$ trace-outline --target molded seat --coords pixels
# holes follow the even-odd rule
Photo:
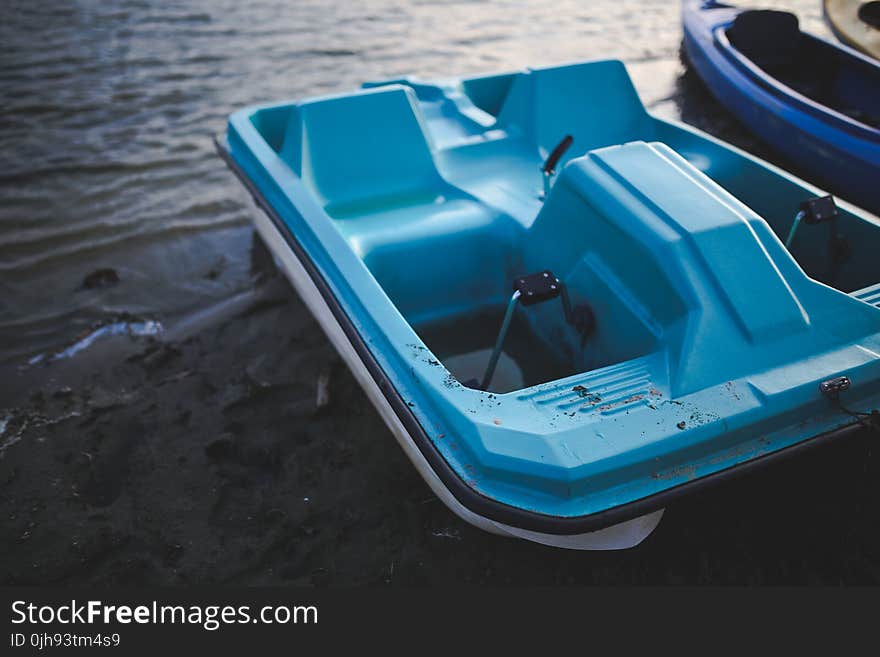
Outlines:
[[[539,68],[518,75],[513,81],[498,119],[499,126],[516,130],[535,142],[545,157],[566,135],[573,135],[574,143],[563,162],[593,149],[637,139],[648,141],[655,139],[655,129],[652,121],[641,103],[623,64],[617,60],[584,64]]]
[[[598,339],[608,336],[603,351],[613,351],[616,345],[644,344],[644,329],[662,337],[670,358],[670,382],[677,395],[721,382],[718,377],[741,376],[753,368],[799,356],[806,339],[818,351],[840,338],[837,317],[849,316],[855,333],[878,320],[873,309],[840,292],[814,282],[803,273],[763,220],[664,144],[635,143],[599,149],[568,164],[529,233],[526,243],[526,262],[532,270],[539,266],[552,269],[572,288],[612,309],[624,305],[633,321],[603,322],[605,313],[597,311]]]
[[[386,206],[425,201],[443,193],[447,186],[438,174],[432,155],[432,145],[422,122],[413,90],[398,84],[363,91],[354,94],[302,103],[291,119],[280,152],[281,156],[325,202],[330,214],[354,212],[347,206],[370,204]]]

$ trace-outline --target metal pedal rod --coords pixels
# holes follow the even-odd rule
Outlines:
[[[806,214],[804,211],[799,211],[796,215],[789,233],[785,242],[785,247],[789,250],[794,238],[796,232],[803,219],[805,218]]]
[[[492,380],[508,332],[518,304],[526,307],[543,303],[560,297],[565,321],[580,333],[583,341],[592,331],[595,325],[595,320],[589,307],[585,305],[572,308],[567,288],[551,271],[545,270],[519,277],[512,282],[514,291],[510,299],[492,352],[479,388],[486,391]]]
[[[486,390],[494,374],[504,343],[509,328],[514,315],[515,310],[521,295],[520,291],[516,289],[513,293],[508,303],[505,315],[489,361],[480,386],[480,390]]]

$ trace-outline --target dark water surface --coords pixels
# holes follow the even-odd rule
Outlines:
[[[351,89],[366,80],[412,73],[428,77],[505,70],[584,58],[615,57],[626,59],[647,106],[665,116],[678,117],[686,103],[705,99],[681,86],[679,3],[668,0],[638,2],[553,0],[486,2],[441,2],[292,0],[156,2],[129,0],[60,3],[12,0],[4,2],[0,33],[0,87],[3,99],[0,144],[0,364],[18,364],[35,355],[61,347],[95,322],[105,322],[126,313],[170,325],[188,313],[251,287],[249,202],[212,150],[211,135],[223,130],[226,115],[245,104]],[[103,266],[117,270],[121,284],[96,290],[82,290],[83,277]],[[806,26],[822,32],[818,1],[785,2],[801,11]],[[706,113],[695,107],[685,118],[712,129],[717,109],[713,104]]]
[[[230,112],[246,104],[351,89],[364,80],[410,74],[426,77],[496,71],[588,58],[623,57],[648,108],[664,117],[679,118],[749,148],[756,148],[680,63],[679,5],[671,0],[637,2],[556,0],[468,2],[218,0],[53,2],[6,0],[0,27],[0,582],[385,584],[390,583],[860,583],[880,581],[877,468],[869,441],[853,443],[677,505],[639,549],[617,554],[567,553],[485,534],[458,522],[422,483],[300,302],[252,235],[250,200],[213,151],[211,140]],[[797,10],[808,29],[825,34],[817,0],[772,3]]]

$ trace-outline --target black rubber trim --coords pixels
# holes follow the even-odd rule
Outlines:
[[[400,396],[341,307],[324,279],[289,228],[232,158],[221,137],[215,137],[214,141],[218,152],[252,195],[258,207],[266,213],[306,270],[366,368],[408,432],[414,443],[438,477],[460,504],[477,515],[520,529],[554,535],[569,535],[591,532],[642,516],[667,506],[684,495],[696,492],[751,472],[809,449],[861,431],[859,423],[847,425],[729,468],[670,488],[640,499],[588,515],[572,517],[553,516],[515,507],[482,495],[464,482],[436,449],[409,407]]]

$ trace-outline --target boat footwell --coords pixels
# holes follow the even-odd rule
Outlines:
[[[221,138],[216,139],[217,150],[250,190],[256,204],[262,211],[254,214],[253,221],[260,236],[285,274],[361,387],[405,453],[432,491],[450,510],[467,523],[490,533],[523,539],[554,547],[578,550],[616,550],[634,547],[648,537],[658,525],[664,513],[663,508],[596,530],[577,533],[547,533],[510,525],[476,513],[462,503],[443,482],[417,445],[415,439],[389,401],[379,382],[373,377],[313,278],[297,255],[297,249],[292,248],[291,237],[280,227],[279,220],[265,203],[260,194],[241,174],[240,170],[230,158]]]

